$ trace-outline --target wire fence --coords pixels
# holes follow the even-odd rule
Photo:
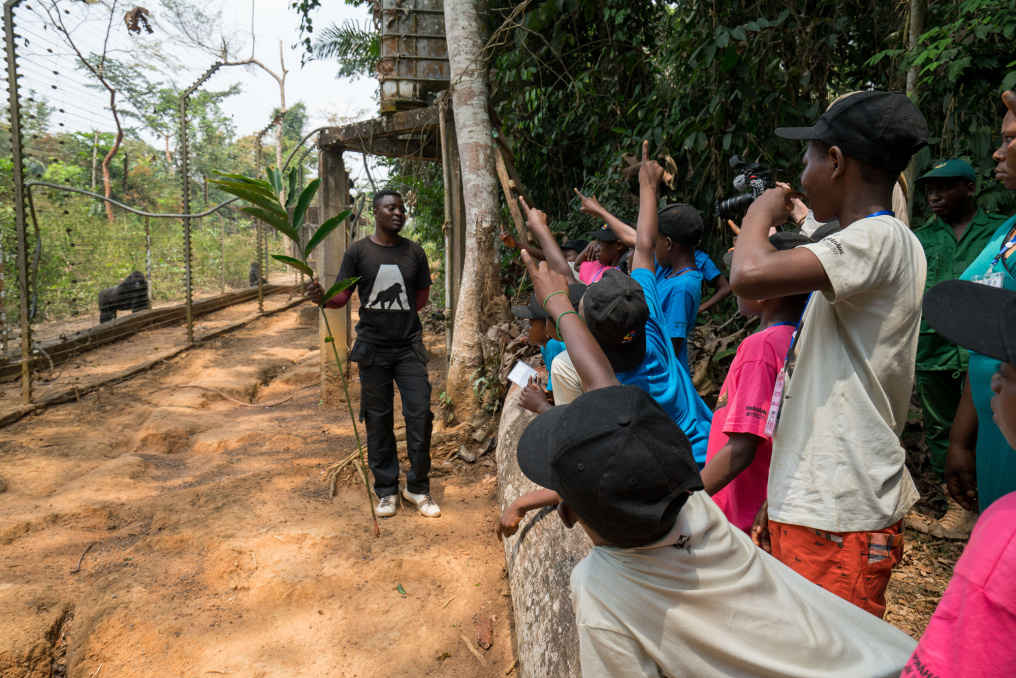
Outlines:
[[[160,93],[172,103],[160,120],[148,119],[139,105],[129,117],[126,97],[121,105],[122,139],[109,106],[96,105],[94,89],[101,87],[83,65],[81,55],[100,42],[101,30],[83,14],[94,9],[68,0],[9,2],[4,5],[4,50],[7,68],[0,119],[0,400],[20,389],[22,402],[33,401],[33,381],[50,381],[59,363],[95,346],[136,334],[154,346],[168,341],[150,330],[172,326],[186,331],[186,341],[194,341],[194,318],[239,303],[263,311],[265,294],[292,289],[300,280],[267,254],[281,251],[277,237],[206,182],[213,168],[261,174],[266,160],[274,165],[274,147],[265,152],[261,145],[274,143],[274,121],[222,115],[215,102],[231,85],[215,63],[187,89]],[[131,40],[113,32],[102,47],[112,54]],[[200,64],[201,55],[182,55],[192,68]],[[48,7],[60,13],[63,28],[44,10]],[[304,152],[299,161],[309,163],[315,158]],[[132,360],[139,360],[152,351],[140,350]]]

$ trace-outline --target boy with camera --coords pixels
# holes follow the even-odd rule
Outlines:
[[[768,484],[768,513],[764,506],[752,532],[763,547],[800,574],[879,617],[885,612],[885,592],[893,568],[902,557],[902,518],[918,497],[899,438],[909,411],[926,268],[921,242],[891,212],[893,186],[914,153],[926,144],[927,126],[922,114],[905,95],[873,91],[854,93],[833,104],[811,128],[777,128],[779,137],[808,141],[801,181],[818,221],[838,219],[842,229],[814,244],[777,252],[767,238],[770,227],[784,223],[791,211],[790,191],[781,187],[768,190],[752,204],[743,222],[732,260],[731,287],[738,296],[756,299],[811,293],[789,356],[774,390],[769,415],[774,448]]]

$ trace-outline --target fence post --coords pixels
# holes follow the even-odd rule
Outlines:
[[[22,400],[27,404],[32,401],[31,367],[32,359],[32,342],[29,312],[28,255],[24,194],[24,173],[22,149],[22,136],[20,114],[20,100],[18,91],[14,28],[13,7],[21,0],[7,0],[4,4],[3,13],[11,137],[17,249],[17,272],[19,295]]]
[[[203,74],[183,94],[180,101],[180,149],[182,180],[183,205],[182,207],[184,231],[185,290],[187,341],[192,343],[194,339],[193,324],[192,252],[191,242],[190,203],[186,113],[189,96],[199,87],[217,70],[222,66],[222,62],[216,62]]]
[[[154,298],[153,294],[152,273],[152,245],[150,227],[150,217],[145,216],[145,223],[146,257],[146,268],[147,292],[149,303],[151,309]]]

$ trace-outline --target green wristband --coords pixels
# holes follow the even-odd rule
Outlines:
[[[573,310],[569,310],[564,312],[558,316],[557,320],[554,322],[557,327],[560,334],[560,320],[566,315],[570,314],[574,314],[581,319],[581,317],[578,312]]]
[[[544,300],[542,304],[543,309],[546,310],[546,305],[550,298],[556,295],[561,294],[567,294],[567,292],[559,290],[559,291],[554,292],[547,296]]]

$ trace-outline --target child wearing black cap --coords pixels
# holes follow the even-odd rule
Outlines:
[[[808,676],[886,678],[897,675],[916,643],[909,636],[813,585],[756,548],[746,535],[732,527],[703,489],[689,441],[669,415],[641,388],[619,385],[610,362],[565,296],[565,279],[523,254],[538,298],[558,324],[588,391],[569,405],[556,407],[536,418],[523,433],[518,446],[518,466],[530,480],[560,495],[557,513],[566,526],[580,525],[595,546],[572,572],[571,589],[579,637],[582,674],[587,678],[639,676],[695,676],[699,678],[746,676],[793,678]]]
[[[1000,676],[1008,674],[1016,664],[1016,590],[1012,584],[1016,574],[1016,495],[1015,491],[999,498],[981,514],[961,557],[955,566],[953,578],[927,626],[914,653],[903,672],[902,678],[937,678],[967,676]],[[991,380],[992,396],[990,406],[994,420],[1010,447],[1016,448],[1016,292],[965,281],[947,281],[937,285],[927,293],[924,303],[925,321],[944,337],[976,353],[1001,363]]]
[[[604,227],[597,231],[587,234],[595,243],[595,260],[583,260],[583,256],[589,257],[589,248],[579,258],[579,280],[587,285],[597,282],[607,270],[619,268],[622,256],[628,251],[628,246],[618,238],[610,228]]]
[[[549,374],[556,358],[567,349],[565,344],[561,341],[549,316],[539,304],[535,294],[528,306],[512,306],[512,314],[529,322],[527,340],[530,345],[539,347],[544,364]],[[520,406],[539,414],[553,405],[553,378],[548,376],[546,389],[531,381],[523,390],[520,396]],[[573,304],[578,304],[585,290],[585,285],[573,284],[569,286],[569,297]]]
[[[732,259],[731,286],[737,296],[754,299],[811,293],[795,344],[774,390],[770,415],[775,426],[768,490],[768,522],[763,511],[753,531],[764,545],[771,536],[772,554],[804,576],[880,617],[885,611],[884,594],[893,568],[902,557],[902,519],[919,496],[905,464],[906,455],[899,439],[909,411],[926,268],[920,241],[891,212],[893,186],[913,154],[926,144],[927,126],[922,114],[905,95],[880,92],[858,92],[835,102],[811,128],[782,128],[775,131],[782,137],[808,141],[801,181],[818,221],[838,219],[842,229],[814,244],[778,252],[767,239],[770,227],[784,223],[793,209],[787,188],[773,188],[754,201],[743,221]]]

